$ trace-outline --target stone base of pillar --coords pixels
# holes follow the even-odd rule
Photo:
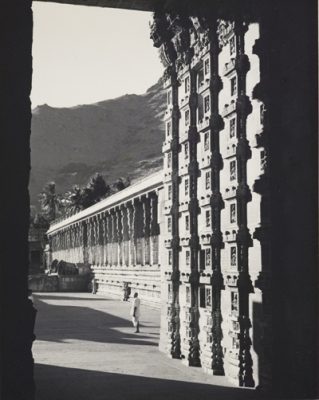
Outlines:
[[[244,387],[255,387],[255,383],[254,383],[253,379],[248,380],[250,381],[242,382],[241,375],[241,365],[239,357],[239,354],[234,354],[230,353],[227,358],[225,367],[227,379],[232,383],[237,386]]]
[[[213,349],[211,344],[204,344],[201,348],[201,361],[202,367],[205,372],[206,373],[210,375],[219,376],[224,376],[225,374],[223,366],[223,364],[219,365],[215,365],[216,363],[214,360]]]
[[[223,376],[226,374],[222,371],[216,371],[211,368],[212,367],[208,368],[202,365],[202,368],[205,373],[209,375],[218,376]]]
[[[201,362],[199,352],[199,343],[198,339],[194,338],[191,339],[182,341],[182,363],[187,366],[197,367],[201,367]]]

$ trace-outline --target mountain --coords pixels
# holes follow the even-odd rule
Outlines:
[[[72,188],[73,184],[84,185],[95,172],[102,173],[107,183],[113,183],[117,178],[130,176],[133,181],[162,167],[161,148],[164,136],[163,118],[166,100],[161,80],[141,95],[131,94],[93,104],[81,105],[70,108],[56,108],[45,105],[38,106],[32,111],[31,142],[31,174],[29,187],[31,202],[34,206],[38,206],[38,195],[47,181],[56,181],[57,193],[63,193]]]

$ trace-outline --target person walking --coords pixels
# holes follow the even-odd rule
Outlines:
[[[139,333],[139,327],[140,309],[140,300],[138,297],[138,293],[134,293],[134,296],[131,308],[131,312],[132,320],[134,327],[136,328],[135,333]]]

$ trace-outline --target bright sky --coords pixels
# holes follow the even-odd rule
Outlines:
[[[151,85],[155,84],[162,74],[163,70],[158,53],[150,38],[149,22],[153,14],[146,12],[105,8],[65,5],[50,3],[33,2],[34,23],[33,44],[33,81],[31,97],[33,108],[44,103],[56,107],[70,107],[75,105],[92,103],[130,93],[140,94],[145,92]]]

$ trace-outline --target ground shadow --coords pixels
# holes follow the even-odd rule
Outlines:
[[[58,297],[55,295],[43,294],[43,292],[38,292],[41,296],[40,299],[43,300],[67,300],[71,301],[75,300],[88,301],[104,301],[104,302],[108,301],[112,301],[114,299],[107,299],[109,298],[90,296],[89,298],[88,296],[86,297],[62,296],[58,296]],[[37,297],[37,292],[36,292],[32,294],[37,298],[35,299],[39,299],[39,297]],[[72,294],[74,294],[73,291]]]
[[[81,340],[105,343],[117,343],[137,345],[158,346],[158,338],[149,333],[134,334],[132,324],[130,320],[119,317],[106,312],[87,307],[49,304],[40,300],[46,296],[34,297],[34,299],[34,304],[38,314],[41,314],[41,318],[37,318],[35,329],[36,340],[55,342],[62,342],[66,340]],[[129,328],[132,333],[122,331],[123,328]],[[61,297],[54,297],[55,300],[61,300]],[[69,301],[75,298],[68,298]],[[144,324],[149,328],[151,326]]]
[[[258,393],[253,390],[203,384],[191,383],[182,381],[151,378],[78,369],[36,364],[35,369],[35,376],[37,384],[36,396],[36,400],[55,400],[59,399],[76,400],[170,400],[213,400],[259,399]]]

